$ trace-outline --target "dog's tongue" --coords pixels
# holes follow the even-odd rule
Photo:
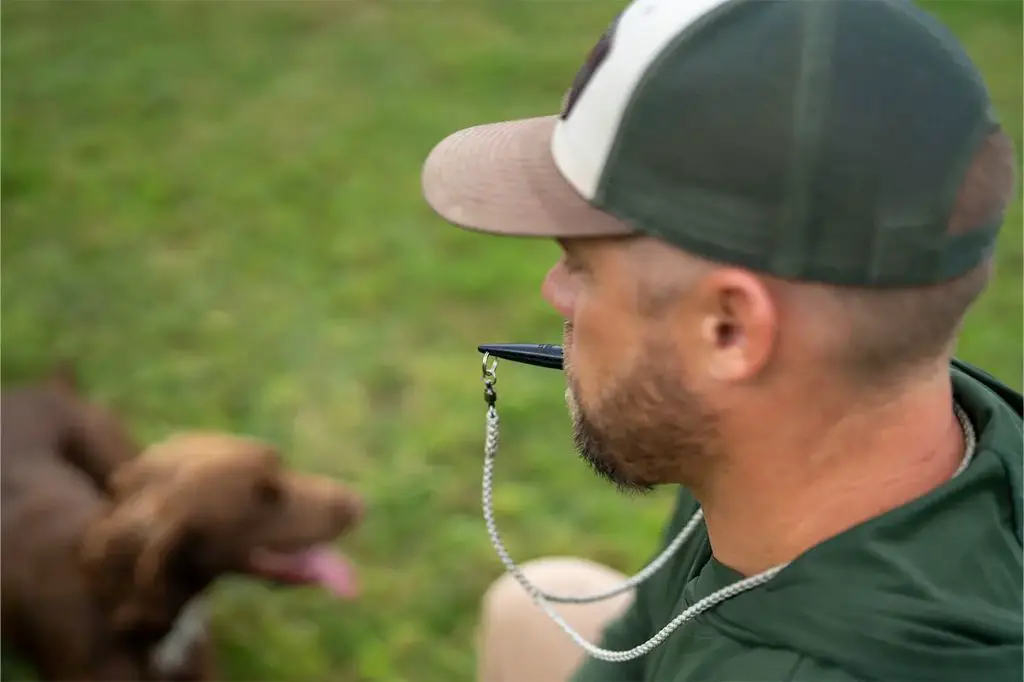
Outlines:
[[[253,568],[258,575],[280,582],[317,584],[341,598],[354,598],[358,593],[354,569],[346,559],[330,547],[320,546],[294,553],[283,553],[263,551],[252,557]]]
[[[304,553],[302,558],[310,575],[312,580],[338,596],[346,598],[354,598],[358,593],[354,569],[345,557],[329,548],[315,548]]]

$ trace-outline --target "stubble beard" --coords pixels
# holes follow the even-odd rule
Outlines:
[[[681,381],[682,374],[671,367],[659,366],[659,361],[672,357],[652,346],[644,356],[646,360],[621,379],[610,384],[590,411],[581,405],[580,390],[574,378],[570,355],[566,354],[566,404],[572,420],[574,444],[580,456],[597,475],[627,494],[646,494],[660,484],[675,483],[698,485],[715,460],[714,451],[718,438],[714,416]],[[568,351],[572,340],[572,327],[566,323],[564,346]]]

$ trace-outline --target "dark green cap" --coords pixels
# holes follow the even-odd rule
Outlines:
[[[655,236],[698,256],[789,279],[859,286],[906,286],[936,283],[964,274],[991,254],[1002,219],[1001,213],[966,229],[951,229],[951,215],[967,171],[986,138],[999,128],[983,79],[955,37],[937,20],[910,2],[898,0],[636,0],[603,33],[574,80],[559,115],[479,126],[454,133],[434,148],[424,167],[423,181],[426,200],[448,221],[468,228],[513,235],[575,237],[638,233]]]

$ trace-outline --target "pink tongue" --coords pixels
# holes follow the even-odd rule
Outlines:
[[[304,552],[301,556],[302,563],[312,582],[316,582],[339,597],[346,598],[354,598],[358,593],[354,569],[344,557],[330,548],[326,547],[317,547]]]

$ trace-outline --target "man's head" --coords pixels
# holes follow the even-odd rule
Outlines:
[[[728,467],[728,437],[739,419],[783,417],[772,410],[828,400],[830,393],[875,400],[945,368],[961,319],[988,281],[995,238],[1015,184],[1012,145],[996,123],[982,78],[947,30],[910,3],[779,0],[770,2],[637,0],[610,25],[580,70],[558,116],[480,126],[453,134],[434,149],[424,167],[424,195],[438,213],[456,225],[490,232],[558,239],[565,253],[545,280],[544,295],[566,319],[567,394],[581,452],[601,472],[628,489],[667,482],[698,483],[711,464]]]

